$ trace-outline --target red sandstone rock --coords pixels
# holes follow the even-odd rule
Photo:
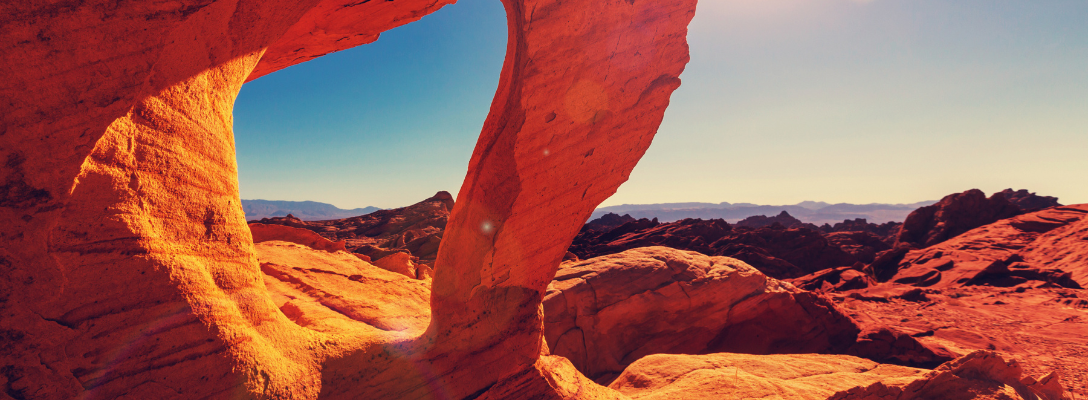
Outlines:
[[[1088,287],[1088,249],[1083,239],[1088,232],[1088,205],[1051,208],[997,222],[970,231],[938,245],[905,254],[891,282],[919,287],[945,288],[954,286],[979,285],[1010,287],[1029,282],[1076,288]]]
[[[607,232],[629,222],[635,222],[637,220],[628,214],[622,216],[612,213],[607,213],[601,217],[587,222],[583,228],[583,230],[590,230],[602,232]]]
[[[412,262],[407,253],[394,253],[377,260],[373,264],[377,267],[413,278],[418,277],[416,267]]]
[[[769,217],[762,215],[752,216],[737,222],[735,225],[753,228],[760,228],[770,226],[777,223],[786,228],[792,228],[806,226],[803,222],[793,217],[786,211],[782,211],[781,213],[773,217]]]
[[[909,400],[938,399],[959,400],[988,399],[1061,400],[1064,391],[1058,386],[1033,384],[1029,387],[1021,378],[1023,371],[1015,359],[1007,361],[994,352],[978,351],[944,364],[917,380],[905,385],[889,385],[883,382],[877,382],[865,387],[858,387],[840,392],[828,398],[828,400]],[[1027,382],[1035,382],[1035,379],[1027,378]]]
[[[1011,203],[1003,194],[997,193],[987,199],[982,191],[975,189],[961,193],[953,194],[945,197],[938,203],[920,208],[908,215],[898,235],[896,243],[908,243],[916,247],[923,248],[937,244],[975,228],[1023,213],[1019,207]]]
[[[273,225],[258,223],[249,223],[249,228],[252,234],[254,243],[258,243],[275,240],[295,243],[307,246],[314,249],[332,252],[339,251],[347,251],[345,245],[344,241],[333,242],[309,230],[282,225]]]
[[[1056,197],[1048,196],[1039,196],[1025,189],[1014,191],[1010,188],[997,193],[1005,197],[1011,203],[1019,207],[1025,212],[1032,212],[1047,208],[1061,206]]]
[[[825,399],[839,391],[880,382],[893,386],[907,384],[926,374],[925,370],[892,365],[885,365],[851,356],[808,354],[782,355],[757,355],[718,353],[706,355],[653,355],[642,358],[631,365],[609,386],[632,399],[643,400],[683,399],[688,400],[718,400],[771,398],[789,400]]]
[[[870,232],[856,231],[843,231],[830,233],[825,236],[829,244],[833,246],[837,246],[860,262],[865,264],[872,263],[879,252],[885,251],[891,249],[891,246],[886,243],[878,236]]]
[[[259,223],[291,226],[312,231],[330,240],[344,241],[348,250],[378,260],[397,253],[404,253],[417,259],[420,263],[433,264],[440,244],[443,232],[454,204],[452,196],[447,192],[442,191],[432,197],[410,206],[396,209],[382,210],[360,216],[335,220],[317,221],[303,221],[292,216],[260,219]]]
[[[347,252],[322,252],[283,241],[268,241],[255,245],[264,281],[274,303],[290,319],[301,326],[327,333],[337,333],[352,330],[369,330],[398,331],[407,334],[420,334],[425,330],[430,319],[429,299],[431,290],[425,282],[407,278],[398,273],[361,261]]]
[[[594,208],[621,185],[650,144],[687,60],[686,26],[694,14],[695,1],[571,1],[505,0],[510,38],[499,86],[437,255],[430,327],[418,336],[351,330],[329,333],[299,325],[278,308],[266,286],[239,200],[231,108],[243,82],[319,55],[371,41],[380,32],[417,19],[448,3],[444,1],[239,1],[109,2],[95,0],[72,3],[15,2],[0,6],[0,152],[0,321],[4,344],[0,382],[9,396],[36,398],[166,398],[170,397],[369,398],[469,397],[525,370],[547,378],[555,363],[538,363],[542,338],[540,302],[566,248]],[[555,387],[533,386],[562,398]]]
[[[781,279],[798,277],[824,269],[857,264],[858,260],[827,241],[820,232],[805,227],[785,229],[779,224],[756,229],[745,227],[734,227],[720,219],[710,220],[688,219],[662,225],[653,220],[642,219],[628,223],[604,233],[588,230],[581,232],[572,243],[570,251],[584,259],[645,246],[664,246],[711,255],[733,257],[743,261],[772,277]]]
[[[759,356],[724,353],[705,355],[657,355],[645,357],[631,365],[609,386],[633,399],[644,400],[675,399],[748,399],[771,398],[805,400],[826,398],[830,400],[987,399],[1059,399],[1063,391],[1050,377],[1044,385],[1030,378],[1021,378],[1021,372],[1016,361],[1006,361],[994,353],[977,352],[945,364],[932,371],[882,364],[849,356],[812,354]]]
[[[799,288],[810,291],[829,292],[839,292],[865,288],[876,284],[876,281],[868,274],[853,267],[837,267],[818,271],[811,274],[796,278],[787,280],[789,282]]]
[[[627,365],[645,355],[660,353],[704,354],[724,351],[757,354],[802,353],[849,353],[889,362],[933,366],[952,358],[938,356],[908,336],[880,347],[880,338],[865,336],[859,340],[860,328],[825,299],[770,278],[740,261],[724,257],[715,257],[663,247],[645,247],[565,265],[556,276],[544,300],[545,334],[551,353],[566,357],[589,377],[606,383]]]
[[[845,220],[841,223],[837,223],[833,226],[826,224],[822,225],[818,229],[826,234],[838,232],[865,232],[873,234],[879,237],[890,246],[894,244],[896,239],[903,224],[900,222],[888,222],[880,224],[870,223],[865,218],[859,218],[852,220]]]
[[[1014,288],[976,286],[940,290],[932,289],[915,289],[894,297],[892,293],[902,293],[902,289],[887,292],[887,298],[876,294],[853,296],[870,290],[858,290],[848,296],[833,296],[837,304],[862,326],[887,327],[911,336],[928,347],[945,349],[958,357],[979,350],[991,350],[1018,359],[1029,375],[1039,376],[1058,371],[1062,386],[1082,397],[1088,393],[1088,381],[1082,373],[1088,367],[1083,356],[1088,350],[1088,319],[1083,318],[1084,308],[1077,308],[1076,302],[1088,297],[1083,290],[1059,288],[1034,288],[1024,285]]]

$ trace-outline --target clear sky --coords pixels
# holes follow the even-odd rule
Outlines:
[[[688,33],[692,57],[654,143],[624,186],[602,205],[695,201],[791,204],[801,201],[910,203],[976,187],[989,193],[1012,186],[1059,197],[1066,204],[1088,202],[1088,7],[1087,1],[921,0],[703,0]],[[414,23],[386,33],[376,43],[336,53],[268,75],[245,85],[234,110],[242,199],[318,200],[346,208],[367,206],[396,207],[411,204],[441,190],[457,192],[494,92],[505,49],[505,21],[499,0],[462,0]]]

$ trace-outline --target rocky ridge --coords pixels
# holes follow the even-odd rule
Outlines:
[[[308,230],[334,242],[342,242],[346,250],[376,260],[384,258],[396,253],[403,253],[409,256],[413,262],[433,266],[450,213],[454,205],[454,198],[447,192],[441,191],[434,196],[407,207],[377,211],[364,215],[334,220],[312,221],[303,221],[291,215],[250,221],[250,224],[279,225]]]

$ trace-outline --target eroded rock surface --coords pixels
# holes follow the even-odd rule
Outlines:
[[[893,386],[907,384],[923,376],[926,370],[892,365],[885,365],[852,356],[808,354],[776,355],[759,355],[720,353],[705,355],[653,355],[642,358],[631,365],[609,386],[633,399],[646,400],[681,399],[698,400],[778,398],[788,400],[824,399],[840,391],[881,382]]]
[[[1088,287],[1088,227],[1088,204],[1050,208],[979,227],[938,245],[907,253],[897,267],[897,271],[890,282],[918,287],[945,288],[955,286],[980,285],[1010,287],[1030,282],[1035,284],[1072,288]]]
[[[657,355],[645,357],[631,365],[610,387],[634,399],[752,399],[771,398],[805,400],[817,399],[844,400],[972,399],[1049,400],[1061,399],[1064,392],[1052,374],[1036,379],[1024,376],[1016,360],[1007,360],[994,353],[980,351],[946,363],[931,371],[878,363],[850,356],[809,354],[758,356],[724,353],[705,355]]]
[[[907,384],[884,382],[876,382],[868,386],[855,388],[840,392],[828,398],[828,400],[874,400],[878,399],[907,400],[937,399],[960,400],[989,399],[1058,400],[1063,399],[1064,390],[1057,383],[1056,375],[1049,374],[1038,380],[1028,377],[1022,377],[1023,371],[1016,360],[1007,360],[994,352],[978,351],[942,365],[914,381]]]
[[[125,2],[91,1],[68,3],[13,2],[0,6],[0,136],[0,326],[4,341],[0,384],[9,396],[32,398],[258,398],[381,398],[470,397],[522,371],[547,376],[554,363],[539,363],[542,338],[540,302],[566,248],[592,210],[624,181],[649,146],[688,59],[686,28],[694,14],[695,1],[571,1],[505,0],[510,43],[498,88],[436,258],[429,329],[411,338],[380,329],[329,333],[301,325],[286,316],[269,291],[239,201],[231,107],[243,83],[299,62],[375,40],[380,32],[422,18],[450,1],[216,0]]]
[[[1002,193],[996,193],[988,198],[977,188],[965,192],[948,195],[936,204],[919,208],[907,216],[895,242],[909,244],[919,248],[925,248],[942,242],[975,228],[1024,213],[1020,207],[1012,203]]]
[[[573,241],[570,250],[581,259],[616,253],[630,249],[649,246],[665,246],[678,249],[694,251],[708,255],[732,257],[742,260],[765,274],[778,279],[794,278],[825,269],[857,264],[858,260],[838,246],[830,244],[821,232],[805,227],[787,228],[775,223],[759,228],[732,225],[720,219],[709,220],[687,219],[671,223],[659,223],[655,220],[640,219],[623,225],[606,232],[583,230]]]
[[[878,334],[893,335],[890,331],[860,327],[826,299],[770,278],[739,260],[723,257],[715,257],[663,247],[645,247],[583,261],[566,263],[550,286],[544,302],[545,336],[552,353],[567,358],[590,378],[607,383],[626,366],[645,355],[661,353],[703,354],[721,352],[736,352],[754,354],[809,353],[849,353],[888,362],[933,366],[947,360],[904,334],[888,340]]]
[[[322,250],[331,252],[340,251],[347,251],[344,241],[333,242],[309,230],[283,225],[255,223],[248,224],[254,243],[258,243],[270,241],[284,241],[303,245],[318,250]]]
[[[338,333],[354,330],[379,330],[403,332],[405,336],[423,333],[430,320],[430,288],[428,284],[370,264],[344,251],[330,253],[283,241],[267,241],[255,245],[265,284],[274,303],[290,319],[301,326],[327,333]]]

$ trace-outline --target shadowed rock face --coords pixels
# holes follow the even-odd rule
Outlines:
[[[806,227],[786,228],[777,223],[759,228],[732,225],[720,219],[709,220],[687,219],[671,223],[660,224],[653,220],[642,219],[626,223],[609,231],[584,230],[573,240],[570,251],[582,259],[621,252],[630,249],[649,246],[663,246],[717,256],[733,257],[745,262],[767,275],[777,279],[793,278],[829,268],[854,265],[858,259],[829,242],[821,232]]]
[[[997,193],[1002,195],[1011,203],[1019,207],[1025,212],[1032,212],[1047,208],[1062,206],[1058,201],[1058,198],[1050,196],[1040,196],[1025,189],[1015,191],[1010,188]]]
[[[548,380],[570,371],[561,363],[540,361],[542,337],[540,302],[566,248],[592,210],[623,182],[651,142],[688,58],[685,28],[694,14],[695,1],[505,0],[510,43],[495,98],[472,157],[437,256],[428,329],[418,336],[349,330],[330,333],[300,325],[281,312],[266,287],[240,204],[231,120],[232,105],[242,83],[308,59],[375,40],[380,32],[415,20],[449,3],[445,1],[215,0],[122,3],[93,1],[57,4],[17,2],[1,6],[0,23],[0,157],[0,327],[4,340],[2,385],[9,396],[31,398],[203,398],[207,397],[344,398],[487,398],[502,379],[521,375],[546,398],[563,398],[584,380]]]
[[[776,223],[784,227],[791,228],[805,226],[803,222],[793,217],[786,211],[782,211],[781,213],[775,216],[771,217],[761,215],[748,217],[738,222],[734,225],[753,228],[758,228],[770,226]]]
[[[974,189],[961,193],[953,194],[945,197],[938,203],[920,208],[908,215],[897,237],[896,244],[908,244],[918,248],[923,248],[937,244],[975,228],[1024,213],[1020,207],[1012,203],[1002,193],[996,193],[987,199],[981,190]]]

